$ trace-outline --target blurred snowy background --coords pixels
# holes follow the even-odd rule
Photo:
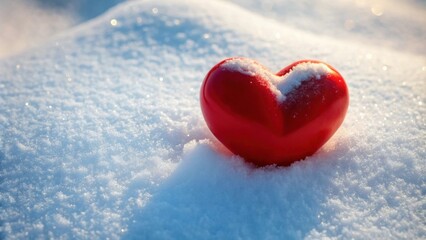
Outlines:
[[[426,163],[425,100],[426,85],[426,1],[368,0],[313,1],[243,0],[226,1],[164,0],[102,1],[0,0],[0,238],[11,239],[106,239],[307,239],[330,238],[421,239],[426,237]],[[330,141],[314,155],[287,168],[268,167],[257,169],[243,162],[239,157],[217,151],[222,148],[209,132],[200,113],[198,97],[200,86],[205,74],[215,63],[229,56],[251,57],[277,71],[295,60],[312,58],[326,61],[338,69],[349,85],[351,100],[349,111],[344,124]]]
[[[364,42],[381,46],[385,46],[411,52],[425,54],[426,47],[422,40],[426,38],[425,27],[426,22],[425,18],[426,1],[420,0],[343,0],[332,2],[324,0],[308,1],[286,0],[287,1],[268,0],[260,1],[228,0],[265,17],[278,20],[287,25],[322,35],[327,35],[350,41]],[[105,0],[99,1],[77,0],[72,1],[54,0],[0,0],[0,15],[3,19],[0,23],[0,58],[36,45],[46,40],[53,35],[97,16],[124,0]]]

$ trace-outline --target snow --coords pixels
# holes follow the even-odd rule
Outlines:
[[[329,67],[322,63],[305,62],[296,65],[287,73],[279,78],[279,80],[275,82],[277,87],[284,98],[291,91],[300,85],[302,82],[310,79],[321,80],[322,76],[326,76],[332,72],[332,71]]]
[[[384,7],[380,16],[372,12],[373,3],[364,2],[364,9],[357,6],[361,1],[344,1],[322,8],[318,6],[325,1],[317,1],[312,9],[304,7],[312,1],[287,1],[267,1],[258,8],[254,8],[259,1],[163,1],[146,0],[125,2],[92,19],[86,18],[75,27],[66,28],[47,39],[20,51],[4,55],[0,62],[0,238],[9,239],[107,239],[314,239],[327,238],[420,239],[426,237],[425,216],[426,193],[425,175],[425,91],[426,59],[424,55],[424,4],[420,1],[398,2],[399,11]],[[204,76],[214,64],[230,56],[242,56],[258,60],[274,72],[299,59],[320,59],[337,68],[347,82],[350,93],[350,106],[344,123],[334,136],[314,155],[289,167],[274,167],[256,168],[228,152],[208,131],[199,107],[199,89]],[[335,25],[351,19],[365,29],[353,27],[348,33]]]
[[[233,72],[237,72],[241,73],[245,75],[252,76],[260,75],[264,74],[265,75],[267,80],[270,80],[270,78],[273,78],[273,74],[270,74],[269,70],[254,60],[250,59],[242,58],[232,58],[227,60],[220,66],[225,70],[227,70]]]
[[[109,0],[95,1],[79,0],[67,1],[45,0],[0,0],[0,14],[1,18],[0,25],[0,58],[2,58],[13,55],[29,47],[35,47],[42,43],[57,32],[63,31],[81,22],[97,16],[112,6],[123,0]]]
[[[277,84],[282,81],[282,78],[274,74],[267,68],[256,61],[252,59],[244,58],[232,58],[226,60],[221,64],[221,68],[228,71],[233,72],[238,72],[245,75],[252,76],[258,76],[262,79],[266,80],[266,82],[271,90],[276,96],[278,102],[282,102],[285,98],[281,91],[277,88]]]
[[[221,68],[228,71],[235,72],[250,76],[258,76],[268,82],[271,90],[276,96],[278,102],[282,102],[286,99],[286,95],[301,84],[304,81],[311,79],[321,80],[321,76],[325,76],[333,71],[329,67],[322,63],[306,62],[300,63],[291,68],[289,72],[282,76],[278,76],[270,72],[270,70],[256,61],[251,59],[243,58],[232,58],[226,60],[221,64]]]

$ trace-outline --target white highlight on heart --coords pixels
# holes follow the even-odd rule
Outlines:
[[[282,76],[278,76],[270,72],[267,68],[256,61],[251,59],[241,58],[233,58],[235,59],[230,59],[224,62],[221,66],[225,69],[251,76],[258,76],[269,81],[271,90],[276,94],[278,102],[282,103],[285,99],[287,94],[300,85],[302,82],[313,78],[319,80],[324,76],[329,74],[333,71],[328,66],[322,63],[305,62],[296,65],[286,74]]]

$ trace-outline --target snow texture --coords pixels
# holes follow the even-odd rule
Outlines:
[[[282,97],[279,97],[279,99],[285,100],[285,96],[294,89],[299,86],[304,81],[312,79],[317,80],[321,80],[322,76],[326,76],[331,73],[332,70],[326,65],[321,63],[316,63],[306,62],[298,64],[292,68],[289,72],[282,76],[277,79],[279,80],[274,82],[276,86],[280,92]]]
[[[270,74],[270,71],[266,68],[254,60],[250,59],[242,58],[234,58],[232,59],[227,60],[220,66],[225,70],[227,70],[233,72],[238,72],[248,76],[265,75],[267,81],[268,80],[272,81],[274,74]]]
[[[426,238],[425,125],[426,59],[424,55],[425,7],[421,1],[398,2],[399,11],[381,10],[366,1],[343,1],[331,6],[309,1],[266,1],[256,8],[258,1],[165,1],[146,0],[121,3],[99,16],[63,30],[42,43],[0,60],[0,238],[9,239],[325,239],[422,239]],[[326,61],[341,73],[349,86],[350,104],[346,119],[335,135],[314,155],[289,167],[254,167],[228,152],[211,135],[202,117],[199,105],[199,89],[205,74],[218,62],[233,55],[255,59],[276,71],[299,59],[317,59]],[[341,31],[334,24],[344,23],[346,18],[358,21],[365,29],[353,27],[350,32]],[[364,15],[358,6],[359,2],[369,5]],[[320,33],[304,23],[315,23],[315,29],[325,29]],[[324,20],[320,16],[332,16],[339,21]],[[265,7],[266,2],[274,7]]]
[[[333,71],[329,67],[321,63],[306,62],[298,64],[292,68],[291,68],[289,72],[282,76],[276,75],[270,72],[271,71],[254,60],[243,58],[232,58],[221,64],[221,68],[233,72],[238,72],[250,76],[257,76],[267,81],[271,90],[276,96],[278,102],[282,102],[286,99],[286,95],[301,84],[301,82],[312,79],[320,80],[322,76],[325,76]]]
[[[276,96],[278,102],[282,102],[285,98],[281,91],[277,87],[278,82],[282,81],[282,78],[270,72],[271,71],[256,61],[252,59],[242,58],[234,58],[225,61],[221,66],[223,70],[234,72],[238,72],[245,75],[252,76],[257,76],[265,80],[271,90]]]

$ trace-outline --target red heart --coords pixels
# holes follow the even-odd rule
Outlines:
[[[334,68],[323,62],[312,60],[304,60],[296,62],[284,68],[276,74],[271,73],[267,68],[253,60],[242,58],[230,58],[222,61],[213,67],[206,76],[202,85],[200,97],[202,111],[208,126],[217,139],[225,145],[230,151],[259,166],[274,164],[286,166],[313,154],[331,137],[343,122],[349,103],[348,89],[343,78]]]

